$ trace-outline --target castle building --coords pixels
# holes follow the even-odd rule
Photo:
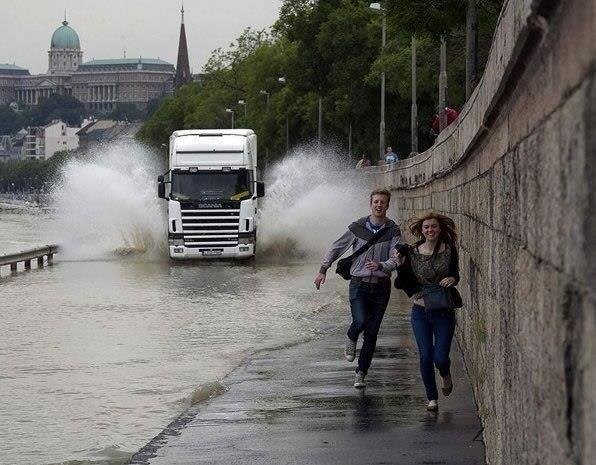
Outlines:
[[[48,70],[46,74],[31,75],[27,69],[11,64],[0,64],[0,106],[16,102],[23,105],[36,106],[41,99],[56,93],[63,95],[71,95],[83,103],[88,110],[110,111],[118,104],[130,103],[135,105],[140,109],[144,109],[151,100],[173,92],[175,69],[173,65],[162,60],[154,58],[105,59],[83,62],[83,54],[78,34],[65,19],[60,27],[56,29],[52,36],[48,53]]]

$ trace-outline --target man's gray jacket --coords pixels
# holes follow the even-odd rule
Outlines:
[[[374,244],[365,252],[353,260],[351,271],[351,275],[355,277],[366,277],[375,276],[380,278],[389,277],[390,273],[386,273],[380,269],[374,272],[366,269],[365,264],[368,261],[382,262],[387,260],[392,256],[396,246],[404,242],[399,228],[394,221],[387,219],[382,228],[390,230],[382,235],[378,242]],[[367,217],[363,217],[352,223],[344,234],[334,242],[329,250],[322,259],[320,272],[325,273],[332,263],[351,247],[355,251],[364,245],[374,235],[366,226]]]

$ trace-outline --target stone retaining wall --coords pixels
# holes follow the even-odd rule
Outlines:
[[[596,39],[596,3],[592,0],[510,0],[505,2],[484,76],[456,122],[440,134],[434,146],[426,152],[388,167],[373,167],[366,171],[375,187],[388,186],[395,192],[391,207],[404,225],[407,219],[431,208],[449,215],[455,220],[460,232],[462,282],[459,286],[467,306],[460,313],[458,335],[482,420],[489,464],[510,465],[532,464],[559,465],[593,463],[596,419],[594,410],[595,346],[596,329],[594,280],[596,255],[591,240],[596,237],[594,178],[596,173],[596,98],[595,75]]]

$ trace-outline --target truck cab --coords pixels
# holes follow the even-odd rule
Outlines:
[[[169,255],[173,259],[236,258],[240,259],[253,257],[256,253],[258,198],[264,196],[264,183],[257,181],[257,135],[251,130],[245,129],[223,130],[177,130],[170,136],[169,151],[169,171],[158,178],[158,196],[168,200],[168,239]]]

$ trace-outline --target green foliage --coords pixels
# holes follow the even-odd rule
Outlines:
[[[31,126],[41,126],[49,123],[53,120],[59,119],[65,122],[70,126],[79,126],[81,123],[85,114],[84,105],[74,97],[65,95],[53,94],[51,96],[40,100],[37,106],[30,111],[29,116]]]
[[[352,126],[354,154],[368,153],[374,160],[378,151],[380,100],[380,74],[386,72],[386,141],[403,154],[409,153],[411,76],[410,71],[412,34],[417,38],[418,105],[420,149],[425,150],[433,141],[426,136],[438,103],[439,41],[441,35],[446,36],[448,51],[449,106],[461,109],[465,96],[465,38],[466,0],[387,0],[383,2],[387,12],[387,46],[381,51],[381,16],[369,8],[369,0],[283,0],[279,18],[269,33],[247,29],[227,50],[215,50],[204,69],[205,77],[201,84],[196,83],[182,88],[163,102],[143,127],[139,137],[156,145],[166,143],[171,132],[177,129],[230,127],[231,119],[225,108],[234,109],[236,126],[253,128],[259,136],[260,159],[266,163],[281,157],[285,151],[285,125],[288,120],[292,145],[314,140],[317,133],[319,96],[323,101],[323,133],[325,138],[347,148],[349,127]],[[479,41],[479,63],[485,63],[502,0],[478,0]],[[246,101],[246,119],[244,107],[238,104],[239,99]],[[283,75],[285,83],[277,81]],[[265,95],[269,93],[269,107]]]
[[[135,104],[129,103],[118,103],[112,111],[108,114],[107,118],[117,121],[138,121],[144,118],[145,112],[139,110]]]
[[[10,106],[6,106],[2,105],[4,106],[0,106],[0,135],[13,134],[17,132],[22,128],[27,126],[27,122],[26,119],[22,113],[13,111],[13,110]]]
[[[72,152],[58,152],[50,158],[46,160],[28,159],[13,159],[0,164],[0,192],[18,192],[47,191],[52,183],[58,178],[59,171],[66,161],[72,158]]]

